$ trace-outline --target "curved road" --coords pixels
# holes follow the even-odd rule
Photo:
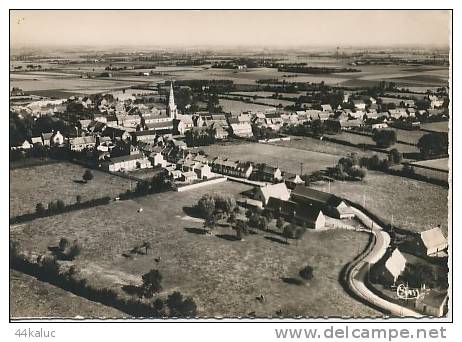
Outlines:
[[[422,317],[423,315],[413,310],[409,309],[388,301],[379,296],[374,293],[365,285],[364,281],[371,267],[383,257],[390,244],[390,235],[384,231],[383,228],[358,209],[351,207],[357,217],[364,225],[370,229],[370,233],[374,235],[375,239],[375,242],[371,249],[357,261],[353,265],[348,274],[348,282],[351,289],[358,297],[362,298],[376,307],[380,308],[394,316],[409,317]]]

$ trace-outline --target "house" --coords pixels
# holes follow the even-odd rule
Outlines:
[[[322,104],[321,107],[323,112],[332,112],[333,110],[330,104]]]
[[[159,133],[171,133],[172,130],[173,132],[174,126],[173,120],[170,119],[170,120],[159,122],[146,123],[144,127],[148,130],[154,130],[158,132]]]
[[[190,183],[198,179],[196,172],[192,171],[186,171],[188,172],[183,172],[182,175],[181,179],[182,181]]]
[[[113,142],[115,139],[127,142],[131,140],[133,135],[129,134],[134,131],[126,127],[116,126],[114,127],[106,127],[103,133],[103,136],[107,136],[111,138],[112,138]]]
[[[265,207],[271,197],[286,201],[289,200],[290,194],[288,189],[285,183],[278,183],[276,184],[272,184],[256,188],[254,199],[261,201],[265,205]]]
[[[44,144],[43,143],[42,138],[40,137],[32,137],[31,140],[32,145],[36,146]]]
[[[194,128],[194,122],[192,116],[188,115],[180,115],[178,114],[176,119],[173,120],[174,128],[179,134],[183,134],[188,130],[190,130]]]
[[[352,101],[355,108],[355,109],[364,110],[366,109],[366,103],[362,100],[354,100]]]
[[[352,209],[346,204],[344,200],[332,194],[313,189],[306,186],[300,184],[293,190],[290,197],[292,201],[298,203],[302,203],[311,205],[319,207],[327,215],[342,219],[347,218],[353,218],[355,215]]]
[[[245,138],[253,137],[252,127],[251,127],[250,123],[246,122],[242,122],[238,123],[231,123],[230,125],[233,136]]]
[[[347,130],[352,129],[350,128],[360,127],[363,125],[363,121],[360,119],[353,119],[349,120],[343,120],[339,122],[341,130],[342,129]]]
[[[416,250],[419,254],[427,256],[434,256],[448,248],[448,244],[447,240],[442,231],[440,227],[436,227],[420,233],[416,240]]]
[[[332,113],[333,112],[320,112],[318,115],[318,119],[321,121],[325,121],[329,119],[329,118]]]
[[[41,135],[44,147],[45,146],[51,146],[51,137],[52,137],[54,132],[50,132],[48,133],[42,133]]]
[[[85,149],[91,149],[95,148],[96,144],[96,138],[92,136],[85,136],[83,137],[70,138],[69,141],[69,147],[70,151],[79,152],[83,151]]]
[[[101,165],[102,168],[112,172],[127,171],[132,171],[136,169],[143,169],[152,167],[151,162],[147,159],[141,154],[132,154],[134,155],[129,155],[118,157],[112,157],[108,160],[103,162]]]
[[[395,284],[398,278],[402,273],[405,269],[407,260],[399,250],[397,247],[391,253],[387,253],[376,265],[373,273],[373,277],[382,283],[387,285],[391,284]]]
[[[156,151],[150,153],[148,158],[153,166],[155,166],[166,167],[168,163],[164,158],[164,157],[160,151]]]
[[[170,169],[169,174],[174,180],[176,180],[180,179],[183,175],[181,171],[179,170],[171,170]]]
[[[117,119],[117,122],[119,126],[136,128],[137,127],[141,125],[141,117],[137,115],[116,115]]]
[[[155,138],[156,138],[157,134],[155,130],[144,130],[146,131],[142,131],[130,132],[130,133],[132,140],[134,143],[143,142],[154,142]]]
[[[59,146],[64,144],[64,138],[62,134],[61,134],[59,130],[58,130],[51,136],[50,141],[50,145],[55,146]]]
[[[430,100],[430,105],[431,109],[439,108],[443,106],[444,102],[444,99],[435,95],[429,95],[428,98],[429,102]]]
[[[32,148],[33,146],[28,140],[24,140],[22,144],[19,145],[15,148],[12,149],[18,149],[27,150]]]
[[[277,167],[273,167],[265,164],[260,167],[259,171],[259,175],[262,181],[273,182],[277,182],[281,180],[282,180],[282,174],[281,170]]]
[[[298,174],[288,173],[289,172],[285,172],[282,174],[282,178],[289,189],[293,189],[299,184],[305,184],[305,183]]]
[[[194,165],[193,171],[196,172],[198,178],[201,179],[209,179],[213,177],[214,175],[211,170],[210,166],[206,164],[199,164],[195,166]]]
[[[448,298],[448,293],[445,291],[440,291],[430,290],[418,298],[415,303],[415,308],[424,315],[436,317],[441,317],[446,314],[446,309]]]
[[[249,162],[237,162],[236,169],[238,178],[239,177],[248,179],[251,175],[253,170],[253,165]]]

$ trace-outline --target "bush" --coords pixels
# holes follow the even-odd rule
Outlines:
[[[85,182],[87,182],[93,179],[93,175],[91,171],[90,170],[86,170],[82,177]]]
[[[313,277],[313,268],[311,266],[307,265],[301,270],[299,272],[300,277],[306,280],[311,280]]]
[[[169,309],[171,317],[195,317],[197,314],[197,306],[194,301],[191,297],[184,299],[182,293],[176,291],[168,296],[167,301],[167,305]]]
[[[61,259],[66,260],[74,260],[81,252],[81,247],[77,240],[75,240],[71,242],[67,239],[66,238],[62,238],[59,242],[59,253],[58,255]]]
[[[40,216],[44,215],[46,212],[46,210],[42,203],[38,203],[36,206],[36,214]]]
[[[148,298],[152,297],[154,293],[159,292],[162,288],[161,284],[162,278],[162,276],[158,270],[152,269],[152,270],[142,276],[143,285],[142,286],[143,291],[143,295]]]

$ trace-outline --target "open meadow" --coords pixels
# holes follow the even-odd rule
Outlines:
[[[350,182],[335,181],[329,185],[324,182],[313,183],[311,187],[321,190],[330,192],[365,206],[369,210],[380,217],[389,221],[393,220],[394,224],[402,228],[414,231],[419,232],[441,225],[442,229],[447,233],[448,225],[448,189],[443,187],[407,178],[382,173],[373,171],[369,171],[364,181]]]
[[[75,261],[81,272],[93,285],[109,287],[122,292],[122,285],[139,285],[142,275],[152,269],[158,269],[162,275],[163,290],[158,296],[164,298],[173,291],[179,291],[185,295],[193,297],[197,304],[199,317],[214,316],[235,317],[252,313],[258,317],[276,316],[277,310],[285,316],[333,316],[354,317],[375,316],[381,314],[349,297],[339,282],[339,275],[343,267],[365,248],[369,238],[367,234],[344,230],[308,231],[300,242],[285,244],[279,235],[269,232],[257,231],[257,234],[246,236],[244,241],[234,240],[235,232],[229,227],[223,226],[216,228],[213,235],[204,234],[202,220],[195,217],[193,206],[202,195],[208,193],[225,193],[237,197],[251,187],[238,183],[226,182],[184,193],[169,192],[126,201],[116,202],[104,206],[36,220],[23,225],[22,229],[12,232],[12,238],[20,243],[21,248],[38,254],[46,253],[48,247],[56,245],[61,237],[80,240],[83,245],[82,253]],[[283,279],[297,277],[298,271],[306,265],[314,267],[314,278],[305,285],[295,285]],[[148,240],[153,248],[147,255],[124,257],[134,246],[139,245]],[[265,301],[260,303],[255,297],[264,295]],[[160,257],[161,262],[154,261]]]
[[[111,307],[100,304],[75,295],[51,284],[38,280],[34,277],[11,269],[10,284],[10,306],[12,318],[74,318],[78,316],[86,318],[119,318],[128,317],[124,313]]]
[[[198,148],[211,156],[219,156],[226,157],[232,160],[248,161],[256,163],[266,163],[274,167],[278,167],[283,171],[299,174],[301,165],[303,162],[303,169],[304,173],[309,173],[325,169],[327,167],[335,166],[341,156],[337,155],[298,149],[289,147],[276,146],[271,144],[255,143],[247,143],[249,144],[229,145],[217,145],[205,146]]]
[[[22,214],[34,212],[37,204],[41,203],[46,207],[49,202],[61,199],[67,204],[76,202],[76,196],[80,194],[82,202],[92,199],[100,198],[106,196],[114,197],[130,188],[130,184],[135,185],[133,181],[96,170],[91,170],[94,178],[86,184],[83,182],[82,177],[86,169],[79,165],[67,162],[58,163],[10,170],[10,217]]]

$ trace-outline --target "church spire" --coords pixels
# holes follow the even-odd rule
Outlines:
[[[172,119],[176,119],[177,117],[177,106],[175,105],[173,87],[173,81],[172,83],[171,81],[170,88],[169,100],[167,108],[167,113],[170,117]]]

